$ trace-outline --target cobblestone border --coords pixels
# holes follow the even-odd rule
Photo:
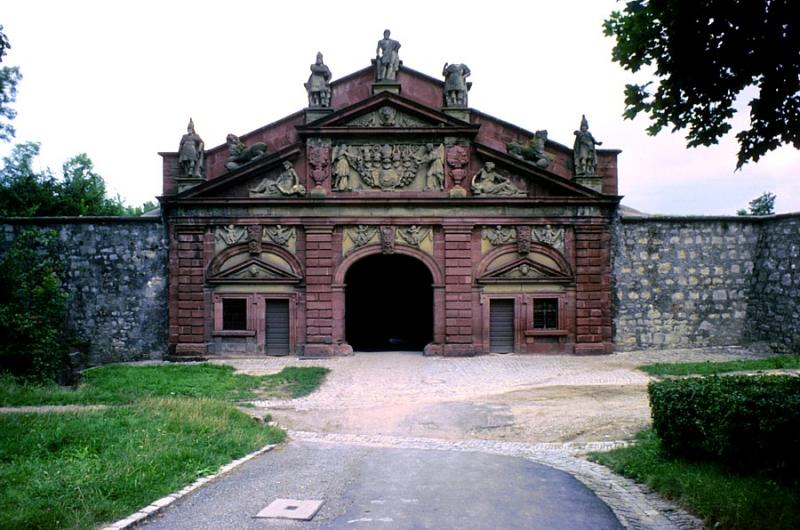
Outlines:
[[[595,451],[605,451],[630,445],[623,441],[572,443],[541,443],[531,444],[490,440],[475,440],[453,441],[425,438],[376,435],[332,434],[303,431],[288,431],[293,440],[305,442],[348,444],[375,447],[452,451],[481,452],[509,456],[520,457],[567,472],[585,485],[607,504],[625,528],[636,530],[699,530],[703,528],[702,521],[631,480],[617,475],[604,466],[590,462],[580,457]]]
[[[215,474],[198,479],[189,485],[176,492],[161,498],[125,518],[103,527],[102,530],[120,530],[132,528],[157,514],[176,501],[186,496],[208,483],[224,475],[248,461],[267,452],[272,450],[277,445],[270,444],[220,467]]]

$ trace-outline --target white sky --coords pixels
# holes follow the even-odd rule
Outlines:
[[[736,145],[733,135],[747,124],[746,114],[738,116],[732,133],[716,147],[686,150],[682,133],[646,136],[643,116],[632,122],[622,120],[624,84],[634,79],[610,59],[613,40],[602,35],[602,20],[625,4],[612,0],[508,1],[474,2],[305,0],[290,2],[244,1],[63,1],[5,0],[0,21],[12,46],[2,65],[20,65],[23,76],[16,104],[16,142],[32,140],[43,143],[39,166],[57,169],[71,156],[86,151],[112,191],[135,206],[161,193],[161,161],[157,151],[175,151],[190,116],[208,147],[222,144],[227,133],[243,134],[303,108],[307,102],[304,86],[317,51],[322,51],[335,80],[368,65],[385,27],[402,45],[400,56],[406,66],[438,78],[444,62],[468,64],[472,72],[471,107],[531,130],[546,128],[552,140],[571,146],[583,112],[587,115],[592,133],[608,148],[623,149],[619,159],[620,190],[625,204],[650,213],[701,214],[732,214],[766,190],[777,194],[777,212],[800,211],[800,151],[785,147],[734,173]],[[0,155],[6,156],[11,145],[0,145]]]

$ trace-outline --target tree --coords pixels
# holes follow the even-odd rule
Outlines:
[[[16,217],[21,216],[101,216],[140,215],[144,212],[155,207],[154,203],[148,202],[140,207],[125,206],[119,197],[109,198],[104,180],[94,169],[91,159],[85,154],[76,155],[63,164],[61,179],[57,178],[49,168],[38,172],[33,167],[33,161],[38,156],[40,148],[38,143],[29,142],[17,145],[5,159],[0,172],[0,216]]]
[[[745,209],[740,209],[737,211],[737,215],[742,216],[749,216],[772,215],[774,214],[774,204],[776,197],[774,193],[766,192],[749,202],[749,211]]]
[[[735,112],[733,105],[738,95],[749,86],[759,91],[750,101],[750,127],[736,134],[739,145],[737,169],[785,143],[800,149],[800,21],[795,0],[636,0],[628,2],[622,12],[614,11],[604,23],[605,34],[616,38],[612,59],[634,74],[646,66],[654,66],[658,85],[652,93],[650,83],[626,85],[624,118],[632,119],[642,111],[652,120],[647,132],[653,136],[668,125],[674,131],[687,129],[687,146],[692,147],[713,145],[731,129],[730,120]]]
[[[22,78],[18,67],[0,67],[0,141],[8,141],[14,137],[15,129],[8,123],[4,123],[4,121],[9,121],[15,118],[16,112],[8,106],[16,100],[17,90],[17,84]],[[0,24],[0,63],[2,61],[7,49],[10,49],[9,41],[3,31],[3,26]]]

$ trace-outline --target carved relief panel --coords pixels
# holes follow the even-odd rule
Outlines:
[[[565,237],[564,227],[548,225],[540,226],[496,226],[484,226],[481,231],[481,244],[482,254],[486,254],[494,247],[510,243],[517,243],[519,254],[527,254],[530,250],[530,242],[536,242],[551,246],[563,253]]]
[[[342,144],[334,146],[332,152],[332,189],[336,192],[364,190],[399,191],[415,191],[428,190],[439,191],[443,189],[443,147],[436,144],[361,144]]]
[[[420,225],[394,226],[355,225],[343,227],[342,254],[346,255],[355,250],[369,244],[380,243],[384,254],[393,254],[397,245],[404,245],[413,247],[433,256],[433,227]]]

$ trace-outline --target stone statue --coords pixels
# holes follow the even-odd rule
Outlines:
[[[283,164],[284,169],[274,181],[269,178],[265,178],[254,188],[249,189],[249,196],[252,198],[279,196],[303,195],[307,192],[304,185],[300,184],[298,176],[291,162],[285,161]]]
[[[579,131],[575,131],[574,153],[573,151],[575,170],[576,176],[596,176],[597,164],[596,145],[602,145],[602,142],[596,140],[588,130],[588,122],[583,114]]]
[[[192,118],[190,118],[186,134],[182,136],[179,148],[178,163],[181,177],[202,178],[205,154],[204,153],[204,143],[200,136],[196,134]]]
[[[477,196],[484,195],[507,196],[519,196],[526,195],[526,192],[519,189],[506,177],[495,171],[495,166],[493,162],[486,162],[483,168],[476,173],[472,178],[471,187],[473,194]]]
[[[399,67],[399,49],[401,45],[399,42],[390,38],[390,30],[386,29],[383,34],[383,38],[378,42],[376,52],[376,79],[379,81],[395,81]]]
[[[348,158],[348,147],[345,143],[334,148],[333,153],[334,166],[333,167],[333,189],[337,191],[352,191],[353,188],[350,177],[351,164]]]
[[[267,147],[265,143],[256,143],[250,146],[246,146],[239,137],[233,134],[228,134],[226,139],[229,151],[229,155],[225,163],[225,167],[230,171],[237,169],[242,166],[265,156],[267,151]]]
[[[445,63],[443,69],[442,75],[445,76],[445,85],[444,89],[445,105],[448,107],[467,107],[467,102],[468,86],[466,79],[471,73],[466,64],[451,64]]]
[[[310,66],[311,74],[308,81],[304,85],[308,93],[309,108],[325,108],[330,107],[331,91],[330,85],[331,73],[329,69],[323,62],[323,56],[321,52],[317,52],[316,62]]]
[[[444,145],[435,146],[432,144],[426,144],[426,152],[424,156],[424,162],[428,163],[428,167],[426,173],[426,181],[424,191],[442,191],[444,184]]]
[[[531,162],[538,167],[545,168],[549,166],[551,159],[545,153],[544,148],[548,134],[547,130],[539,130],[535,132],[534,137],[525,144],[521,144],[516,142],[511,142],[507,144],[507,152],[513,156]]]

